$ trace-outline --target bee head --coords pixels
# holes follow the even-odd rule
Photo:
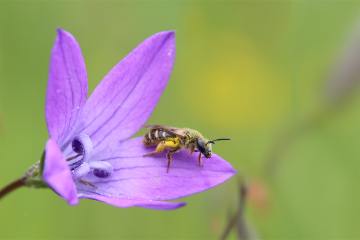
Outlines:
[[[207,141],[203,141],[205,140],[199,138],[197,141],[197,147],[200,152],[207,158],[210,158],[212,153],[212,144],[215,144],[216,141],[229,140],[231,139],[229,138],[221,138]]]
[[[206,158],[210,158],[212,153],[212,145],[208,143],[211,141],[204,141],[204,140],[199,138],[196,142],[197,148]]]

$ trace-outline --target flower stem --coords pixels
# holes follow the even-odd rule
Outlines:
[[[16,180],[15,180],[4,187],[5,188],[0,189],[0,199],[2,198],[13,191],[21,187],[25,186],[26,177],[22,177]]]

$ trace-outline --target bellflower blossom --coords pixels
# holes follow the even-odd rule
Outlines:
[[[196,166],[197,158],[187,152],[181,152],[174,155],[174,162],[169,173],[166,173],[166,157],[162,155],[150,157],[142,157],[153,149],[144,147],[142,137],[130,138],[140,129],[150,116],[167,84],[175,58],[175,33],[170,31],[157,33],[145,40],[112,69],[104,78],[87,100],[87,74],[84,60],[78,43],[70,33],[59,29],[51,54],[46,101],[46,119],[49,135],[40,169],[41,180],[71,205],[77,204],[80,198],[94,199],[119,207],[129,207],[133,206],[156,209],[175,209],[185,204],[165,201],[172,200],[209,189],[225,181],[235,174],[235,170],[225,160],[214,154],[212,158],[207,160],[202,168]],[[28,175],[36,175],[37,171],[29,170]]]

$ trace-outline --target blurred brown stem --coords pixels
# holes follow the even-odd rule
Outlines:
[[[16,190],[21,187],[25,186],[25,177],[24,177],[17,179],[10,183],[0,190],[0,199],[7,195],[8,194]]]
[[[238,239],[242,239],[245,240],[250,239],[250,232],[246,223],[246,221],[244,215],[245,206],[247,194],[247,187],[246,185],[244,182],[240,183],[239,198],[239,203],[237,211],[231,216],[220,238],[222,240],[223,240],[227,239],[230,233],[233,228],[237,227],[238,233]]]

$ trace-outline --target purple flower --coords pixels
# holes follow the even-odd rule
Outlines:
[[[215,155],[205,163],[203,169],[196,166],[196,157],[186,152],[175,154],[171,171],[166,174],[166,157],[162,155],[153,157],[142,156],[152,150],[143,146],[141,137],[130,139],[148,119],[167,83],[173,66],[175,55],[175,32],[160,32],[145,40],[107,74],[87,100],[87,75],[84,61],[79,45],[71,34],[59,29],[51,55],[50,67],[46,100],[46,119],[50,137],[46,145],[42,178],[53,190],[70,204],[77,204],[79,198],[88,198],[104,202],[119,207],[129,207],[134,206],[157,209],[174,209],[185,204],[164,201],[175,199],[208,189],[225,181],[235,174],[235,170],[226,161]]]

